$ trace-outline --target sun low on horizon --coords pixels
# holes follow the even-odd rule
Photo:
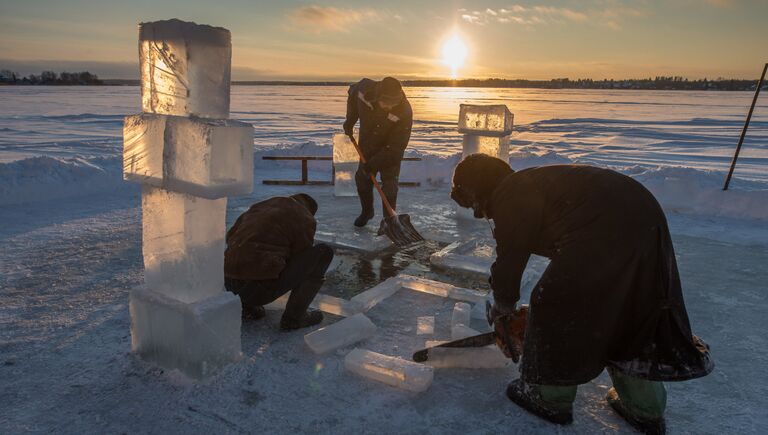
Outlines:
[[[449,73],[451,79],[457,79],[459,76],[459,71],[464,65],[469,52],[467,45],[464,40],[459,34],[454,32],[443,41],[441,51],[442,56],[441,60],[442,64],[448,67],[450,72]]]

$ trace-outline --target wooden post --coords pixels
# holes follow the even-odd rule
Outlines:
[[[727,191],[739,154],[740,150],[744,140],[760,91],[763,85],[766,73],[768,69],[768,63],[766,63],[762,72],[762,74],[757,86],[755,94],[743,128],[732,162],[724,184],[723,191]]]
[[[303,161],[302,159],[302,169],[301,167],[302,173],[301,177],[302,183],[303,184],[307,184],[308,178],[308,162],[305,158]]]

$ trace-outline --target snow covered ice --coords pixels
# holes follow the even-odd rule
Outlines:
[[[349,137],[343,133],[337,133],[332,136],[334,176],[334,196],[357,196],[357,189],[355,179],[355,174],[357,170],[359,162],[359,155],[356,150]]]
[[[359,313],[330,325],[323,327],[304,336],[305,341],[311,350],[317,354],[322,354],[338,348],[344,347],[366,339],[370,337],[376,332],[377,328],[368,317],[361,313]]]
[[[252,190],[253,180],[252,162],[253,158],[253,128],[250,124],[226,119],[217,120],[142,113],[126,117],[124,129],[124,175],[125,179],[211,199],[248,193]]]
[[[430,386],[433,380],[433,371],[431,367],[416,363],[407,360],[362,349],[355,349],[345,356],[344,364],[346,369],[363,377],[375,380],[399,388],[415,392],[423,392]]]
[[[478,134],[486,136],[507,136],[511,133],[513,125],[513,115],[509,110],[506,105],[501,104],[497,105],[480,105],[460,104],[458,128],[460,133],[467,134]]]
[[[231,70],[231,36],[229,31],[222,28],[174,20],[141,23],[139,27],[139,53],[141,77],[142,110],[148,113],[215,118],[225,118],[229,117]]]

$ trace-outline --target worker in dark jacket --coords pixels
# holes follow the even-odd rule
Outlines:
[[[282,330],[291,330],[314,325],[322,321],[322,312],[307,309],[324,282],[324,276],[334,256],[331,248],[323,244],[314,244],[316,221],[314,217],[318,207],[316,201],[308,195],[303,193],[285,197],[276,197],[254,204],[239,217],[227,234],[225,257],[225,285],[228,290],[240,296],[245,317],[254,319],[264,317],[264,306],[291,290],[280,324]]]
[[[464,159],[454,171],[452,198],[461,206],[474,208],[475,217],[492,219],[498,255],[490,273],[494,300],[492,314],[495,330],[519,314],[520,280],[531,253],[551,258],[551,262],[532,292],[520,368],[521,377],[508,385],[507,397],[532,413],[556,423],[565,424],[572,422],[572,404],[578,385],[590,381],[607,368],[615,386],[608,392],[608,403],[631,424],[648,433],[663,433],[666,392],[662,381],[682,381],[704,376],[714,368],[706,345],[692,333],[684,303],[674,251],[664,213],[652,194],[632,178],[607,169],[578,165],[562,165],[533,168],[514,172],[505,161],[477,153]],[[513,359],[515,350],[503,348]]]
[[[374,216],[373,197],[373,184],[368,174],[381,174],[382,189],[392,207],[396,209],[400,164],[409,141],[413,122],[412,110],[399,81],[391,77],[386,77],[380,83],[366,78],[349,87],[347,103],[346,120],[343,127],[346,135],[352,136],[356,122],[360,119],[359,136],[359,145],[367,162],[359,165],[355,178],[362,209],[360,216],[354,222],[354,226],[363,227]]]

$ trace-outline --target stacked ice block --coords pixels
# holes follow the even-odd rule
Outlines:
[[[512,130],[514,116],[505,105],[475,105],[461,104],[458,123],[458,131],[463,134],[463,149],[462,158],[478,153],[486,154],[508,162],[509,156],[509,140]],[[458,208],[457,217],[470,219],[474,216],[468,209]]]
[[[142,84],[141,88],[143,113],[126,117],[124,127],[124,179],[142,184],[143,250],[145,269],[145,286],[130,292],[132,349],[144,358],[169,368],[176,368],[193,377],[203,377],[240,357],[240,302],[238,297],[224,291],[223,260],[225,234],[226,196],[251,193],[253,174],[253,128],[248,124],[228,119],[231,54],[231,36],[229,30],[175,20],[141,23],[139,27],[139,49]]]
[[[334,178],[334,196],[357,196],[357,191],[355,179],[355,174],[357,170],[359,161],[359,156],[349,137],[343,133],[337,133],[333,135],[333,156]]]

